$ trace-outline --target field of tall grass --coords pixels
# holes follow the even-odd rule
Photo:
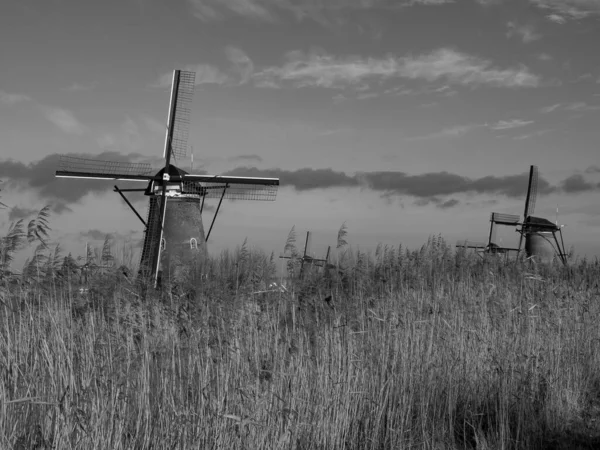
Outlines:
[[[452,250],[440,236],[432,237],[419,250],[409,251],[400,247],[380,247],[371,255],[348,248],[343,227],[339,232],[339,260],[325,270],[305,265],[300,278],[297,258],[291,260],[285,288],[277,287],[276,259],[243,244],[234,251],[203,259],[157,291],[136,286],[131,256],[122,250],[117,257],[109,242],[90,256],[84,274],[80,262],[44,245],[49,231],[47,209],[28,224],[14,223],[0,243],[0,449],[569,449],[600,448],[600,262],[571,261],[568,267],[474,256]],[[26,244],[37,248],[21,273],[12,272],[11,258]],[[297,255],[293,233],[288,238],[287,249]]]

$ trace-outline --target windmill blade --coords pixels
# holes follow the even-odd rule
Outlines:
[[[119,180],[147,181],[153,178],[154,171],[150,164],[99,160],[90,159],[66,155],[59,156],[59,167],[55,174],[56,177]]]
[[[163,156],[167,162],[172,157],[175,159],[181,159],[185,157],[187,152],[187,143],[189,131],[189,127],[190,107],[194,91],[195,83],[195,72],[175,70],[173,74],[173,80],[165,144]]]
[[[538,167],[533,165],[530,167],[530,171],[528,187],[524,215],[524,221],[526,221],[529,216],[534,213],[537,194],[538,180]]]
[[[221,198],[233,200],[275,201],[279,184],[279,179],[275,178],[235,177],[227,177],[204,175],[185,175],[183,178],[183,186],[182,193],[187,194],[193,194],[205,196],[205,198]]]

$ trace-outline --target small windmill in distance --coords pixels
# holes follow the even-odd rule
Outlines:
[[[530,165],[528,184],[522,223],[519,215],[492,212],[490,219],[490,229],[487,243],[466,240],[457,242],[456,247],[461,248],[471,248],[479,252],[488,253],[507,254],[514,251],[518,256],[523,248],[523,240],[525,240],[525,248],[527,256],[535,259],[549,261],[556,255],[566,265],[566,255],[562,233],[562,226],[543,218],[532,216],[535,209],[538,187],[538,166]],[[518,248],[504,247],[496,243],[496,232],[498,226],[514,227],[516,231],[520,234]],[[560,236],[560,243],[557,237]]]
[[[238,177],[211,175],[192,175],[173,164],[186,157],[190,110],[195,83],[195,72],[174,70],[163,155],[165,165],[158,172],[148,164],[95,160],[66,155],[61,156],[56,177],[107,180],[139,181],[147,184],[147,188],[131,189],[120,189],[114,185],[114,191],[118,193],[132,210],[145,227],[145,235],[140,261],[140,274],[142,279],[150,279],[157,288],[162,272],[175,270],[191,263],[196,256],[205,254],[207,241],[212,230],[223,199],[244,200],[275,200],[279,184],[279,178]],[[143,219],[126,197],[124,192],[142,192],[149,197],[147,219]],[[218,198],[219,202],[208,232],[205,237],[202,219],[205,198]]]
[[[296,259],[300,261],[300,278],[303,277],[305,264],[308,265],[318,267],[325,267],[329,262],[330,252],[331,248],[329,245],[328,247],[326,255],[324,259],[319,259],[309,255],[308,251],[311,239],[311,232],[307,230],[303,254],[301,255],[295,254],[295,247],[289,243],[291,243],[291,236],[295,242],[295,233],[292,228],[284,253],[279,256],[280,259],[286,259],[291,260]],[[291,255],[284,255],[289,250]]]

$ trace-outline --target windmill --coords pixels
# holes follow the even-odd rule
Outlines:
[[[519,252],[521,251],[523,242],[525,239],[525,248],[527,256],[544,261],[551,260],[556,254],[565,265],[567,261],[562,231],[563,226],[558,226],[558,221],[554,223],[547,219],[533,216],[536,202],[538,183],[538,170],[537,166],[531,165],[523,220],[520,225],[520,229],[516,230],[520,233],[519,244]]]
[[[487,243],[468,241],[459,241],[456,246],[464,248],[471,248],[480,253],[508,254],[512,252],[521,253],[523,246],[523,240],[525,240],[525,249],[528,257],[533,257],[540,260],[550,260],[557,254],[562,262],[567,263],[561,226],[546,219],[532,216],[534,212],[538,187],[538,166],[531,165],[529,175],[528,186],[522,223],[519,215],[492,212],[490,219],[490,231]],[[518,248],[504,247],[497,244],[496,239],[497,226],[514,227],[520,235]],[[560,243],[557,237],[560,236]]]
[[[148,164],[87,159],[68,155],[61,155],[55,177],[136,181],[147,183],[147,187],[139,189],[121,189],[115,185],[115,189],[144,225],[145,232],[140,261],[140,275],[145,279],[151,279],[156,287],[163,271],[188,262],[196,256],[206,251],[206,243],[209,238],[222,203],[223,199],[242,200],[275,200],[279,184],[279,178],[239,177],[190,174],[174,165],[186,157],[189,128],[190,105],[195,83],[195,72],[174,70],[163,154],[164,166],[157,172]],[[145,221],[124,194],[126,192],[142,192],[150,198]],[[206,198],[218,198],[219,202],[206,237],[202,221],[202,214]]]
[[[283,254],[278,257],[281,259],[292,259],[296,258],[300,259],[300,277],[301,279],[304,272],[304,265],[306,264],[311,266],[322,267],[326,266],[329,262],[329,259],[331,247],[329,245],[328,247],[326,255],[324,259],[319,259],[309,255],[308,252],[311,240],[311,232],[307,231],[304,249],[302,256],[298,258],[298,256],[293,254],[288,256]]]

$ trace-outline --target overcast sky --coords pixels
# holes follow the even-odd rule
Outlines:
[[[172,69],[195,70],[197,87],[193,101],[189,143],[193,148],[195,170],[216,174],[281,177],[281,187],[276,202],[225,202],[208,245],[213,251],[240,243],[247,236],[250,243],[279,253],[293,224],[300,235],[309,229],[314,231],[313,251],[318,255],[335,242],[338,227],[346,221],[350,242],[368,251],[380,242],[417,248],[432,234],[441,233],[451,243],[464,238],[486,240],[491,211],[522,214],[529,164],[539,165],[540,183],[536,214],[555,221],[557,205],[560,222],[566,224],[565,239],[579,254],[600,255],[600,0],[105,0],[97,3],[74,0],[3,0],[0,5],[0,137],[1,201],[11,207],[0,212],[1,228],[49,203],[53,205],[53,237],[80,254],[86,240],[94,243],[106,233],[134,242],[141,239],[142,225],[112,189],[113,182],[54,179],[58,154],[65,153],[157,164],[161,159]],[[502,234],[505,244],[515,238],[512,231]],[[134,203],[145,214],[144,197]],[[213,215],[210,210],[204,215],[206,229]]]

